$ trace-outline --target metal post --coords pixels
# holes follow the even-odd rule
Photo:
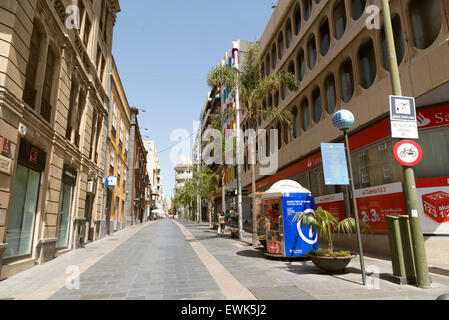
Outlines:
[[[344,134],[346,146],[347,157],[350,179],[350,183],[353,203],[354,213],[356,224],[357,235],[359,251],[363,285],[366,286],[366,276],[364,258],[362,242],[361,236],[359,219],[358,214],[358,210],[356,198],[354,182],[353,173],[352,162],[347,131],[348,130],[344,130]]]
[[[244,239],[243,228],[243,219],[242,200],[242,196],[241,173],[242,165],[240,161],[241,153],[240,147],[241,145],[240,122],[240,102],[239,87],[237,83],[236,90],[236,109],[237,113],[236,117],[237,135],[237,145],[236,149],[237,167],[237,208],[238,214],[239,234],[239,238],[241,241]],[[234,54],[235,55],[234,59],[237,70],[237,72],[241,72],[238,70],[239,60],[239,51],[235,49]]]
[[[405,179],[406,195],[405,193],[407,205],[409,211],[413,250],[416,264],[418,286],[421,288],[431,288],[429,270],[428,272],[427,258],[419,211],[419,207],[417,194],[415,177],[413,168],[404,166],[403,168]],[[402,90],[395,46],[395,41],[393,32],[389,2],[389,0],[382,0],[385,35],[389,59],[391,83],[392,83],[393,95],[402,96]]]

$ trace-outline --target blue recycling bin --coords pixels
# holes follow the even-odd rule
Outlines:
[[[299,183],[289,180],[283,180],[271,186],[273,187],[266,192],[258,193],[253,196],[262,200],[263,216],[265,220],[267,248],[267,254],[271,256],[277,256],[287,258],[298,258],[303,257],[312,250],[318,250],[318,234],[315,226],[308,226],[293,220],[297,213],[310,214],[315,214],[315,207],[314,200],[310,191],[302,187]]]

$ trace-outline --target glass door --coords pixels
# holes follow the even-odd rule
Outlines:
[[[63,183],[63,191],[61,199],[61,204],[57,230],[57,236],[58,240],[56,246],[59,249],[68,247],[69,232],[70,224],[70,217],[71,207],[72,201],[73,187]]]
[[[18,164],[16,172],[14,187],[12,197],[12,203],[8,225],[7,238],[8,248],[4,257],[12,257],[29,255],[31,254],[33,231],[39,193],[40,173]]]

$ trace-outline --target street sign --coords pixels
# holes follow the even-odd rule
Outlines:
[[[391,121],[391,126],[392,138],[407,139],[419,139],[418,125],[416,121],[415,122],[407,121]]]
[[[409,140],[404,140],[397,143],[394,149],[394,155],[397,161],[401,164],[405,166],[411,167],[416,165],[421,162],[423,156],[423,152],[420,146],[416,142]]]
[[[340,143],[335,144],[321,143],[321,149],[325,182],[326,185],[349,185],[349,178],[346,157],[345,149],[345,145]]]
[[[106,187],[108,188],[117,186],[117,177],[113,176],[109,176],[111,177],[107,177],[106,182]]]
[[[391,121],[411,121],[416,122],[416,110],[415,99],[412,97],[390,96],[390,113]]]

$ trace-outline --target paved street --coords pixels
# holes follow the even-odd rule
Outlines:
[[[265,259],[261,250],[254,250],[245,243],[230,239],[218,237],[207,225],[198,225],[164,220],[125,230],[81,249],[62,256],[48,263],[26,271],[0,283],[0,299],[98,300],[102,299],[155,300],[207,299],[212,300],[233,299],[287,300],[338,299],[436,299],[439,295],[449,292],[449,277],[433,274],[434,288],[430,290],[422,290],[409,286],[401,287],[384,280],[386,274],[391,272],[391,266],[384,261],[368,258],[367,265],[380,274],[379,288],[371,290],[362,286],[357,261],[353,261],[346,275],[331,276],[322,274],[309,262],[284,262]],[[79,289],[70,290],[66,287],[67,267],[72,265],[80,268]],[[378,274],[374,274],[369,282],[373,282]]]

